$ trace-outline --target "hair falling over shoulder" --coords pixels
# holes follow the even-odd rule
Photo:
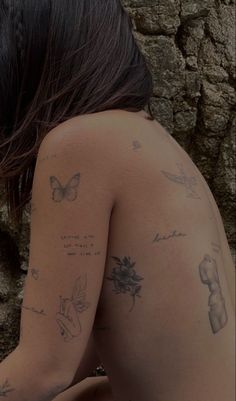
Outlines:
[[[0,185],[4,193],[4,201],[7,205],[10,218],[17,224],[21,223],[24,206],[30,201],[36,160],[39,147],[43,139],[51,129],[63,122],[78,115],[88,114],[113,109],[121,109],[135,112],[142,111],[147,105],[150,115],[150,119],[154,119],[150,107],[150,99],[153,93],[153,80],[146,60],[134,38],[131,18],[119,0],[1,0],[0,5]]]

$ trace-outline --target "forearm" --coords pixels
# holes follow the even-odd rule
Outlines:
[[[49,378],[46,378],[46,374],[40,374],[41,370],[36,365],[34,361],[28,356],[23,354],[21,350],[17,348],[14,352],[9,355],[0,365],[0,399],[6,399],[9,401],[51,401],[67,387]]]

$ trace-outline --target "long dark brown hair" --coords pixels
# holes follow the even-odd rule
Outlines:
[[[148,106],[150,115],[149,119],[154,119],[150,106],[150,99],[153,93],[153,80],[147,62],[134,37],[132,20],[120,0],[1,0],[0,5],[0,181],[4,195],[2,202],[7,204],[10,219],[18,225],[22,220],[23,207],[31,200],[32,185],[37,155],[42,140],[52,128],[73,117],[113,109],[120,109],[137,112]]]

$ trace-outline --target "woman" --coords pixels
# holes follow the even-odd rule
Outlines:
[[[234,400],[234,283],[233,264],[219,211],[205,180],[188,156],[174,140],[145,110],[152,93],[152,77],[132,34],[132,23],[119,0],[52,0],[32,1],[3,0],[0,6],[0,133],[0,177],[5,186],[6,201],[13,221],[20,224],[24,206],[32,199],[30,257],[22,309],[20,345],[0,364],[0,396],[10,401],[95,401],[160,401]],[[104,364],[108,377],[100,379],[87,378],[100,361]]]

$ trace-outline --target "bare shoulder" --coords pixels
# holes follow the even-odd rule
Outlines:
[[[126,134],[132,130],[138,124],[145,121],[144,114],[130,112],[123,110],[106,110],[106,111],[78,116],[70,119],[62,123],[57,126],[47,134],[43,141],[42,146],[49,146],[50,142],[54,144],[58,142],[63,143],[70,142],[71,140],[80,142],[85,141],[89,142],[91,138],[95,141],[97,146],[100,141],[100,143],[105,140],[107,144],[115,144],[116,139],[122,141],[122,132]]]
[[[131,156],[133,151],[137,150],[141,146],[140,139],[140,133],[147,132],[149,128],[150,121],[146,120],[144,114],[130,112],[123,110],[108,110],[102,112],[78,116],[68,120],[60,124],[48,133],[42,142],[39,150],[38,159],[43,160],[55,159],[58,153],[68,154],[72,157],[78,158],[81,154],[89,154],[91,158],[98,159],[110,167],[114,166],[117,169],[119,165],[124,166],[132,160]]]
[[[66,171],[80,168],[86,171],[86,175],[93,175],[93,180],[101,181],[101,176],[105,187],[110,189],[114,197],[118,196],[120,183],[130,166],[135,164],[135,154],[136,150],[140,145],[140,140],[137,133],[145,118],[135,113],[128,112],[121,110],[110,110],[104,112],[74,117],[60,124],[48,133],[42,142],[37,156],[36,175],[43,174],[48,169],[53,170],[57,169],[59,165],[65,175]],[[142,171],[141,164],[137,163]]]

